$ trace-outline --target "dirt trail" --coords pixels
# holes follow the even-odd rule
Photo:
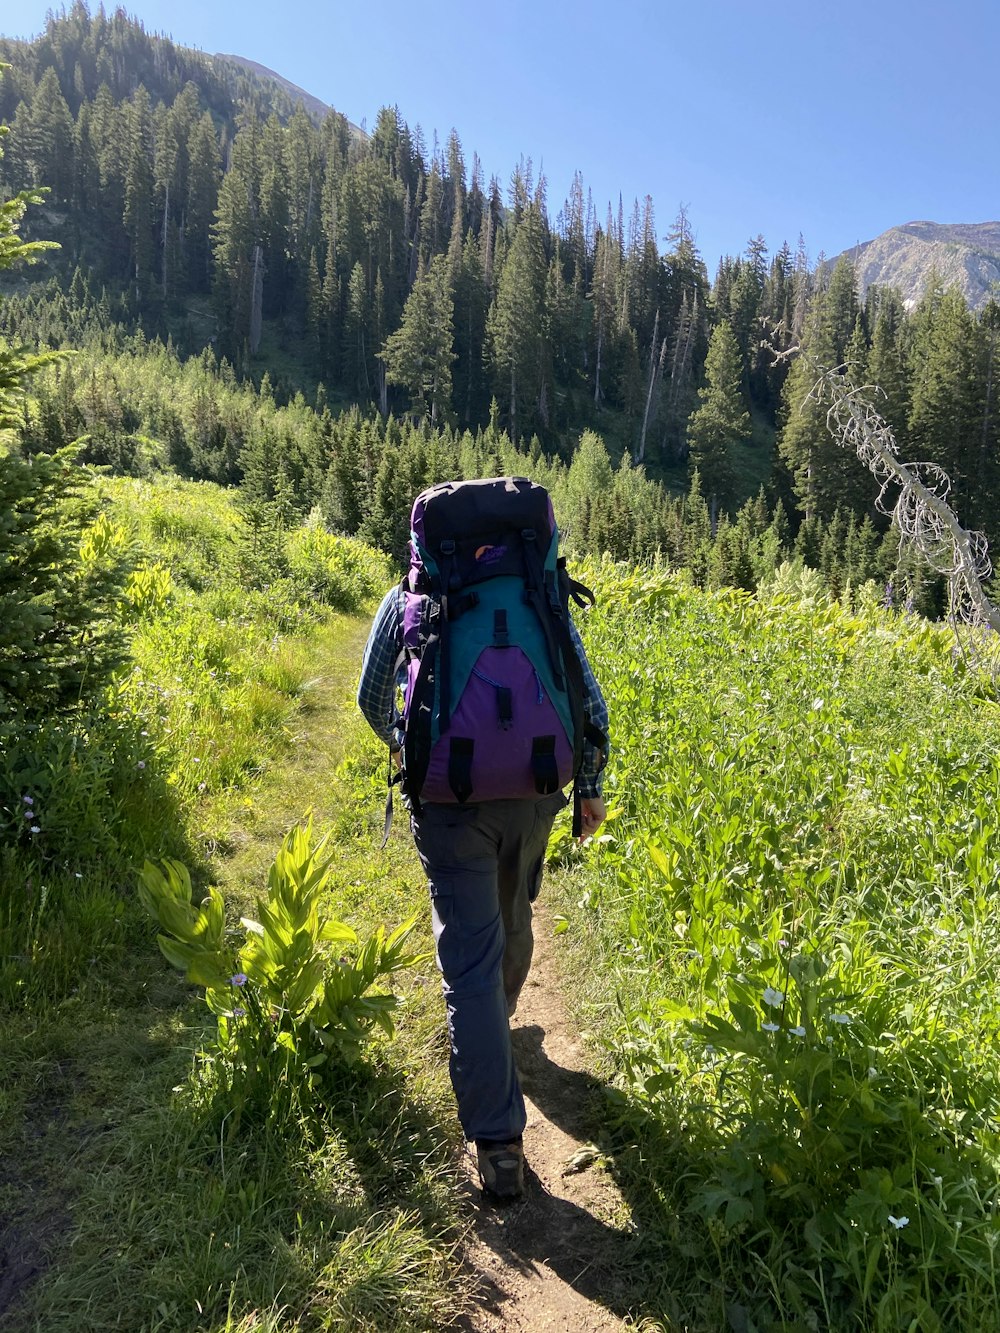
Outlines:
[[[532,969],[512,1024],[514,1048],[528,1110],[525,1142],[527,1191],[524,1201],[501,1210],[484,1204],[472,1156],[468,1158],[468,1204],[473,1224],[465,1258],[475,1285],[477,1309],[459,1326],[471,1333],[515,1333],[520,1330],[565,1330],[569,1333],[585,1333],[637,1327],[628,1315],[638,1302],[631,1276],[636,1262],[637,1238],[630,1226],[628,1208],[591,1140],[599,1095],[598,1083],[587,1071],[587,1056],[562,996],[555,960],[551,921],[541,900],[535,914],[535,952]]]

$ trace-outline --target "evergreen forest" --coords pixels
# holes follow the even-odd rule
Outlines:
[[[393,549],[389,531],[401,498],[474,457],[477,468],[511,448],[557,472],[575,464],[582,438],[599,437],[589,475],[573,483],[586,508],[563,521],[577,549],[641,558],[660,550],[705,578],[753,587],[772,554],[761,555],[762,532],[771,531],[767,552],[818,568],[837,592],[874,577],[918,609],[941,610],[941,588],[904,562],[876,507],[873,478],[830,437],[823,408],[808,397],[819,367],[846,365],[856,383],[869,384],[904,457],[940,464],[953,481],[952,500],[965,525],[998,536],[997,302],[971,313],[956,293],[933,284],[912,311],[892,289],[870,288],[862,305],[850,261],[809,263],[804,242],[770,251],[759,234],[709,276],[683,209],[662,236],[651,199],[598,207],[578,174],[561,204],[523,158],[503,181],[463,148],[457,130],[431,145],[390,106],[365,134],[334,110],[319,122],[274,81],[148,33],[120,9],[110,16],[81,2],[55,14],[34,42],[1,41],[0,119],[9,124],[0,190],[45,189],[45,205],[26,222],[27,232],[60,244],[7,291],[0,317],[8,337],[48,348],[73,347],[84,355],[37,378],[21,431],[26,449],[50,451],[86,433],[89,461],[123,472],[168,466],[190,477],[246,486],[256,499],[306,513],[318,505],[331,525]]]

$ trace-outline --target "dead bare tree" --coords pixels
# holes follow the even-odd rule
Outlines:
[[[819,403],[828,403],[827,425],[838,444],[853,450],[881,484],[876,506],[891,519],[903,542],[912,546],[932,569],[946,577],[949,597],[949,619],[964,650],[963,632],[973,631],[980,640],[986,628],[1000,635],[1000,612],[993,606],[982,585],[993,573],[985,534],[964,529],[948,501],[952,481],[938,465],[925,462],[900,462],[893,432],[871,402],[883,392],[875,386],[858,387],[840,370],[823,370],[817,366],[817,380],[809,396]],[[994,676],[1000,674],[1000,644],[989,644],[986,656]],[[981,661],[983,642],[977,644]]]

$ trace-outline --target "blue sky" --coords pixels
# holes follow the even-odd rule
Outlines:
[[[502,0],[496,5],[450,0],[309,3],[305,0],[137,0],[126,7],[152,31],[164,31],[180,44],[241,55],[267,65],[360,123],[373,125],[380,106],[394,103],[410,126],[421,125],[428,143],[457,129],[468,164],[477,152],[487,178],[494,173],[504,186],[522,154],[547,176],[550,214],[556,216],[579,169],[601,217],[622,195],[627,218],[633,199],[652,195],[661,238],[683,203],[711,276],[722,253],[740,253],[750,236],[762,233],[772,251],[803,234],[809,256],[830,255],[906,221],[973,222],[999,219],[995,61],[1000,31],[998,0],[875,0],[771,6],[728,0],[600,0],[555,5],[551,0]],[[42,29],[48,3],[18,0],[15,16],[0,21],[4,36],[30,36]]]

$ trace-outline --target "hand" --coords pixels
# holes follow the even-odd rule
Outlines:
[[[593,798],[582,798],[581,803],[581,824],[582,828],[579,840],[581,844],[593,836],[604,821],[607,813],[605,803],[602,797],[598,796]]]

